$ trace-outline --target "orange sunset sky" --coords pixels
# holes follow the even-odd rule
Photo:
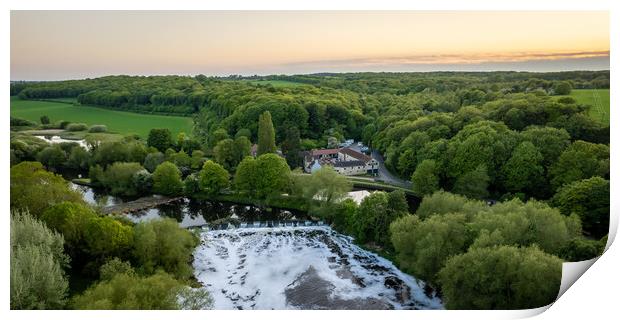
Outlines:
[[[82,78],[113,74],[195,74],[218,75],[285,74],[325,72],[372,71],[426,71],[445,70],[468,71],[507,70],[545,71],[609,69],[609,14],[605,12],[504,12],[334,11],[87,11],[11,11],[11,80],[42,80]]]

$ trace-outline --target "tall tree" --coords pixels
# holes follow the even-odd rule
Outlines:
[[[276,153],[275,138],[275,132],[272,121],[271,114],[269,111],[265,111],[259,116],[258,127],[258,146],[257,155],[261,155],[267,153]]]
[[[295,126],[289,124],[285,128],[284,132],[285,136],[284,140],[281,145],[282,147],[282,151],[290,167],[293,168],[299,167],[301,164],[301,157],[299,154],[300,150],[300,134],[299,129]]]

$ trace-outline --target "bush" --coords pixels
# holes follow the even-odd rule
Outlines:
[[[107,132],[108,130],[107,126],[105,125],[94,125],[90,127],[89,132],[92,133],[100,133]]]
[[[62,120],[60,121],[58,121],[57,124],[60,129],[66,129],[69,124],[71,124],[71,122],[70,121]]]
[[[66,130],[71,131],[84,131],[88,129],[88,127],[86,124],[82,123],[72,123],[67,125]]]
[[[10,126],[34,126],[37,124],[33,122],[28,120],[14,117],[10,117]]]

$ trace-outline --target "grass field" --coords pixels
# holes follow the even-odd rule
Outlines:
[[[101,108],[81,106],[76,106],[66,103],[59,103],[47,101],[40,101],[22,100],[12,96],[11,101],[10,112],[11,116],[34,121],[38,123],[41,116],[47,115],[52,123],[61,120],[85,123],[89,125],[100,124],[106,125],[109,131],[122,134],[137,134],[143,138],[147,137],[151,128],[166,128],[170,129],[174,138],[178,132],[191,133],[193,122],[191,118],[187,117],[154,115],[143,114],[110,110]]]
[[[570,97],[574,98],[578,103],[585,104],[593,106],[592,107],[589,112],[589,115],[594,119],[600,121],[604,124],[609,125],[610,123],[610,93],[609,89],[575,89],[571,91]]]

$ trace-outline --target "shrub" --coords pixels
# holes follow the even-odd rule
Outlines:
[[[84,131],[88,129],[88,127],[86,124],[82,123],[72,123],[67,125],[66,130],[71,131]]]
[[[105,125],[94,125],[90,127],[89,132],[92,133],[100,133],[107,132],[108,130],[107,126]]]

